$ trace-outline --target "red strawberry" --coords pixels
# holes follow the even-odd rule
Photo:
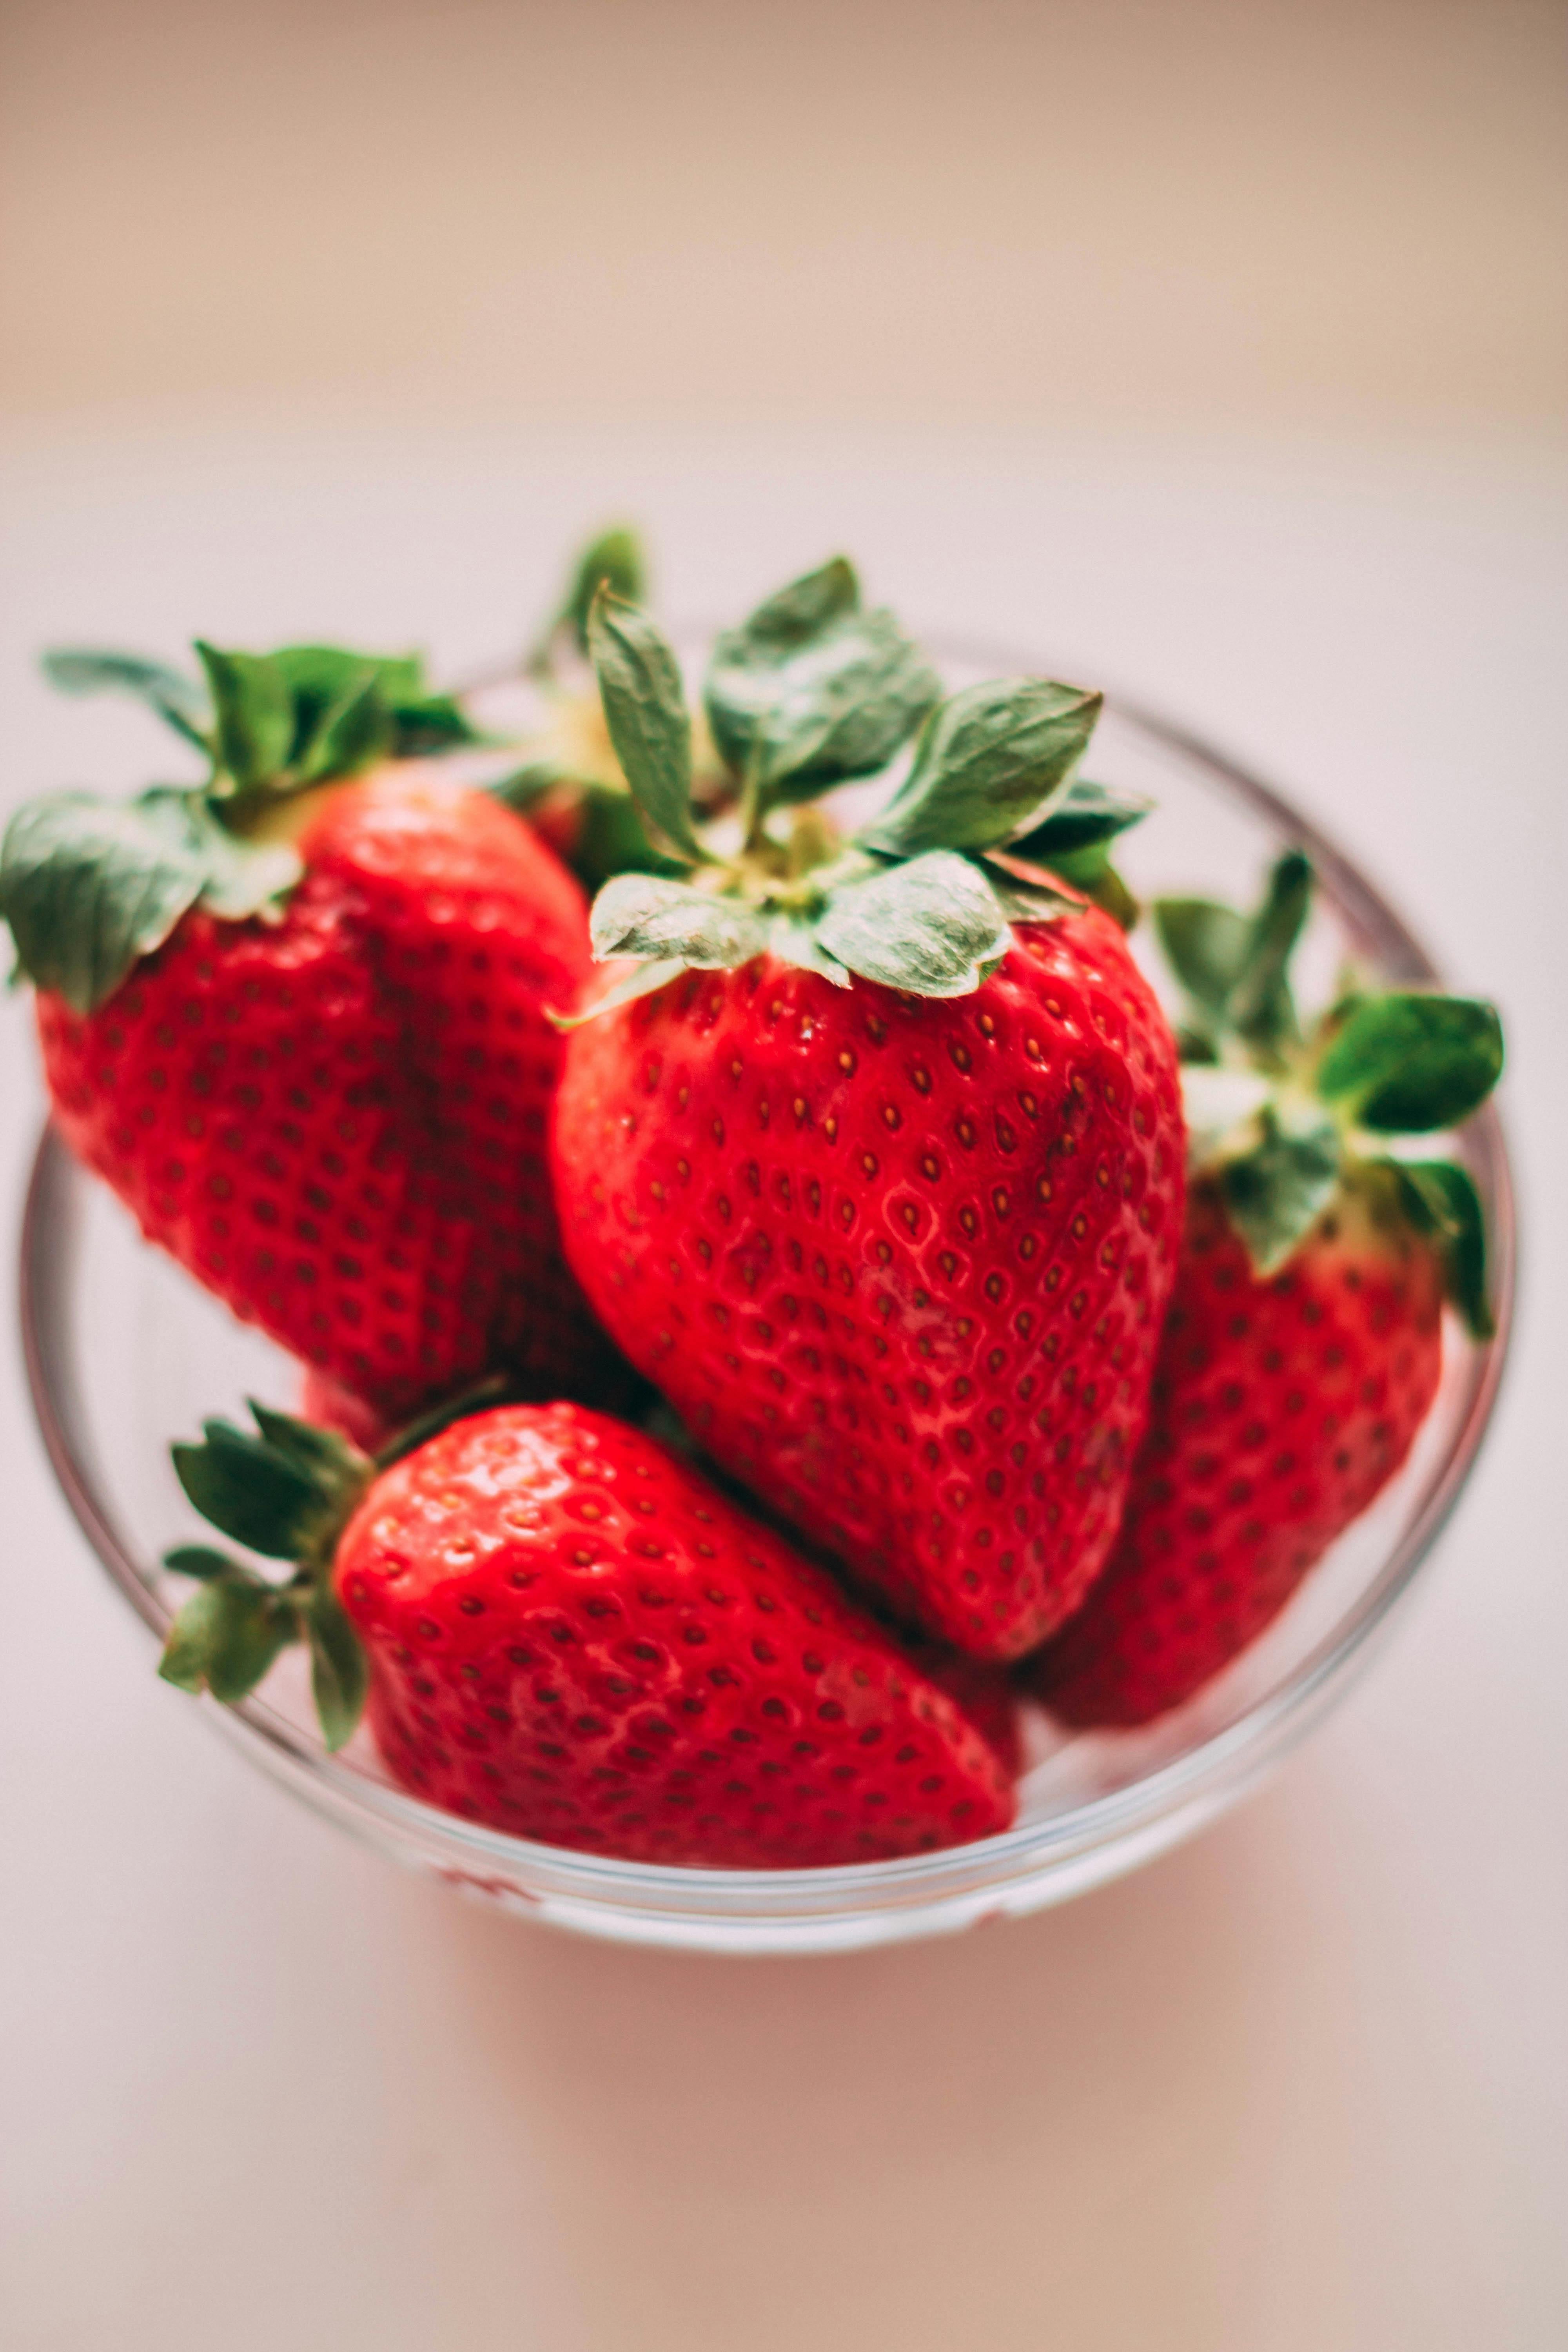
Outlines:
[[[1300,1042],[1283,971],[1308,903],[1305,861],[1284,860],[1254,924],[1199,922],[1191,901],[1159,909],[1168,950],[1190,990],[1195,1045],[1250,1055],[1291,1087],[1209,1146],[1211,1168],[1191,1192],[1184,1246],[1154,1380],[1150,1426],[1137,1465],[1123,1527],[1106,1572],[1078,1615],[1027,1670],[1027,1680],[1058,1717],[1078,1726],[1141,1724],[1176,1706],[1205,1685],[1276,1616],[1314,1563],[1402,1465],[1440,1379],[1444,1290],[1484,1330],[1480,1209],[1468,1178],[1456,1166],[1369,1161],[1363,1155],[1372,1135],[1452,1124],[1476,1105],[1495,1078],[1501,1054],[1491,1008],[1438,997],[1371,996],[1338,1006],[1310,1041]]]
[[[1442,1269],[1389,1200],[1370,1192],[1347,1192],[1279,1275],[1259,1278],[1212,1181],[1192,1192],[1184,1254],[1154,1379],[1151,1423],[1138,1461],[1124,1523],[1109,1567],[1083,1608],[1031,1667],[1029,1679],[1056,1715],[1076,1725],[1142,1724],[1195,1693],[1275,1618],[1308,1570],[1400,1467],[1436,1394],[1441,1362]]]
[[[846,993],[815,975],[760,960],[736,973],[694,976],[584,1025],[573,1035],[556,1108],[555,1168],[567,1251],[605,1327],[686,1417],[708,1451],[934,1633],[984,1656],[1018,1655],[1069,1614],[1105,1559],[1138,1439],[1179,1219],[1182,1156],[1173,1055],[1164,1024],[1114,925],[1089,910],[1019,930],[1000,971],[968,997],[942,1003],[863,986]]]
[[[210,1423],[203,1445],[174,1449],[186,1492],[220,1527],[256,1548],[305,1563],[291,1586],[275,1587],[216,1552],[183,1548],[169,1564],[203,1580],[173,1633],[163,1669],[171,1679],[231,1698],[258,1681],[282,1642],[303,1632],[311,1641],[324,1724],[336,1745],[351,1728],[368,1668],[370,1721],[390,1769],[409,1786],[447,1810],[526,1836],[633,1859],[744,1867],[845,1864],[914,1853],[1001,1831],[1013,1816],[1007,1776],[967,1717],[834,1584],[647,1437],[599,1413],[559,1404],[505,1407],[458,1423],[382,1470],[307,1425],[257,1409],[260,1441]]]
[[[921,1672],[941,1688],[984,1737],[1000,1759],[1009,1782],[1017,1780],[1024,1769],[1026,1756],[1018,1694],[1006,1669],[917,1637],[905,1636],[902,1646]]]
[[[713,1457],[930,1632],[982,1657],[1016,1657],[1064,1622],[1101,1564],[1119,1520],[1174,1261],[1183,1183],[1182,1124],[1169,1029],[1112,921],[986,853],[1091,855],[1140,810],[1072,780],[1100,698],[1036,678],[989,682],[948,698],[885,614],[864,612],[850,567],[837,562],[783,591],[716,644],[705,692],[711,737],[738,776],[745,837],[721,856],[695,832],[689,729],[675,659],[644,614],[601,592],[588,619],[607,727],[644,824],[698,879],[623,875],[600,892],[592,921],[596,953],[646,959],[574,1034],[557,1100],[552,1159],[567,1254],[607,1328],[682,1413]],[[912,763],[891,802],[847,845],[813,806],[783,814],[818,786],[886,763],[923,714]]]
[[[546,1109],[563,1050],[545,1012],[573,1001],[589,961],[580,889],[515,815],[407,761],[352,782],[316,782],[322,770],[402,740],[389,713],[350,727],[378,672],[319,647],[273,658],[207,655],[217,707],[211,783],[192,793],[158,788],[126,807],[65,794],[22,810],[5,837],[0,902],[38,992],[37,1020],[56,1118],[73,1148],[131,1206],[144,1230],[239,1314],[379,1409],[400,1409],[505,1361],[553,1393],[592,1379],[608,1354],[560,1256],[544,1153]],[[346,662],[349,684],[325,712],[293,676],[336,677]]]
[[[306,871],[278,920],[230,923],[195,908],[96,1013],[82,1016],[48,991],[39,994],[38,1024],[55,1113],[70,1144],[130,1204],[143,1228],[245,1318],[385,1410],[510,1361],[550,1385],[581,1381],[600,1350],[589,1318],[560,1259],[543,1159],[546,1111],[561,1051],[544,1009],[572,1001],[586,962],[581,904],[574,883],[518,821],[487,798],[426,775],[389,772],[332,791],[308,816],[298,839]]]

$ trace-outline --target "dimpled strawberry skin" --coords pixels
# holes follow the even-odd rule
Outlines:
[[[562,1049],[544,1011],[572,1003],[590,965],[584,904],[577,884],[519,820],[489,799],[411,770],[332,791],[308,818],[298,842],[308,869],[278,920],[229,923],[195,911],[88,1018],[41,994],[37,1013],[55,1116],[73,1149],[132,1208],[143,1230],[238,1313],[352,1391],[393,1412],[506,1360],[558,1387],[582,1383],[605,1349],[561,1258],[545,1158],[546,1115]]]
[[[916,1622],[977,1656],[1016,1657],[1069,1615],[1098,1571],[1113,1537],[1136,1444],[1180,1230],[1184,1144],[1174,1051],[1166,1023],[1114,924],[1093,910],[1020,930],[1001,968],[969,996],[939,1002],[857,982],[853,991],[763,959],[732,973],[687,973],[658,992],[585,1024],[572,1037],[556,1106],[553,1160],[567,1255],[608,1330],[691,1424],[705,1449]]]
[[[1256,1277],[1211,1184],[1194,1190],[1179,1277],[1156,1371],[1150,1427],[1137,1465],[1124,1526],[1105,1576],[1070,1625],[1026,1672],[1052,1713],[1075,1726],[1129,1726],[1149,1721],[1193,1695],[1268,1625],[1322,1553],[1399,1469],[1436,1394],[1441,1366],[1441,1275],[1431,1251],[1397,1223],[1371,1226],[1353,1202],[1328,1222],[1278,1276]]]
[[[334,1564],[335,1585],[371,1658],[370,1723],[392,1772],[417,1793],[455,1812],[522,1836],[635,1860],[744,1867],[847,1864],[914,1853],[1006,1828],[1014,1802],[1001,1762],[976,1729],[831,1582],[644,1434],[582,1407],[503,1407],[457,1423],[380,1476],[343,1532]]]

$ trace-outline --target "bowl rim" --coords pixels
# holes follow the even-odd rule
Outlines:
[[[203,1695],[203,1709],[266,1769],[345,1826],[392,1831],[413,1849],[442,1847],[455,1859],[450,1876],[510,1892],[519,1875],[560,1899],[631,1916],[650,1912],[698,1925],[844,1919],[889,1906],[933,1907],[984,1891],[1000,1896],[1070,1859],[1105,1850],[1108,1862],[1080,1883],[1096,1883],[1149,1852],[1218,1810],[1298,1743],[1349,1684],[1442,1532],[1477,1457],[1500,1392],[1512,1324],[1517,1244],[1514,1187],[1503,1124],[1490,1101],[1465,1128],[1464,1154],[1478,1169],[1487,1201],[1496,1331],[1478,1353],[1463,1411],[1418,1507],[1368,1584],[1305,1657],[1241,1715],[1161,1765],[1039,1821],[935,1853],[862,1864],[739,1870],[628,1861],[547,1844],[465,1821],[328,1754],[258,1696],[225,1706]],[[53,1247],[76,1181],[85,1181],[54,1124],[46,1121],[34,1160],[21,1227],[19,1302],[22,1346],[30,1399],[46,1453],[75,1518],[113,1585],[161,1642],[173,1618],[120,1531],[71,1424],[80,1420],[57,1306],[63,1294],[62,1254]],[[1372,951],[1391,980],[1441,987],[1440,971],[1402,919],[1339,845],[1282,794],[1197,733],[1128,696],[1110,694],[1106,708],[1307,852],[1352,938]],[[991,669],[1007,655],[994,645],[945,637],[938,656]]]

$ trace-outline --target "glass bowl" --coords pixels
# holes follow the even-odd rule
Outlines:
[[[737,1872],[627,1864],[527,1842],[437,1811],[391,1783],[365,1732],[333,1759],[314,1728],[302,1660],[286,1654],[258,1695],[235,1707],[197,1701],[221,1733],[310,1806],[397,1860],[523,1915],[618,1940],[724,1951],[835,1950],[953,1929],[1065,1900],[1166,1850],[1233,1803],[1327,1714],[1403,1603],[1470,1469],[1494,1402],[1509,1332],[1515,1236],[1509,1166],[1500,1124],[1489,1108],[1467,1129],[1463,1151],[1489,1210],[1499,1336],[1479,1348],[1449,1318],[1440,1392],[1403,1473],[1323,1560],[1268,1633],[1185,1707],[1140,1732],[1069,1737],[1034,1717],[1017,1823],[1007,1834],[914,1859],[832,1869]],[[66,1496],[112,1583],[148,1629],[147,1673],[184,1591],[157,1564],[166,1546],[198,1530],[169,1466],[168,1444],[214,1412],[237,1412],[246,1395],[296,1407],[300,1368],[220,1308],[162,1254],[143,1244],[125,1212],[46,1130],[35,1166],[22,1238],[21,1307],[27,1372],[44,1441]],[[1184,888],[1249,901],[1269,860],[1289,845],[1306,848],[1319,875],[1318,909],[1297,966],[1307,1003],[1321,1001],[1346,953],[1391,983],[1435,984],[1439,977],[1404,924],[1354,866],[1287,802],[1180,729],[1113,699],[1095,741],[1093,773],[1155,798],[1157,813],[1126,840],[1120,863],[1138,894]],[[954,680],[1040,667],[1037,661],[950,647],[946,667]]]

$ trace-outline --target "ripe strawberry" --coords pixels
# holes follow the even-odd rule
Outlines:
[[[1006,1669],[958,1651],[906,1634],[902,1641],[903,1649],[928,1679],[941,1688],[986,1740],[1000,1760],[1009,1783],[1018,1780],[1025,1768],[1026,1755],[1018,1694]]]
[[[1366,1159],[1372,1136],[1453,1124],[1487,1093],[1500,1064],[1496,1020],[1489,1008],[1437,997],[1373,995],[1340,1003],[1309,1042],[1299,1040],[1283,971],[1308,902],[1305,861],[1286,859],[1251,932],[1237,918],[1200,923],[1189,902],[1159,909],[1168,950],[1193,994],[1193,1035],[1198,1050],[1247,1052],[1279,1082],[1234,1129],[1203,1137],[1178,1277],[1155,1373],[1150,1426],[1137,1465],[1122,1530],[1104,1575],[1079,1612],[1026,1673],[1058,1717],[1078,1726],[1139,1725],[1195,1693],[1274,1619],[1313,1564],[1400,1468],[1437,1391],[1445,1289],[1479,1330],[1486,1329],[1480,1209],[1469,1180],[1458,1167]],[[1237,1075],[1210,1066],[1189,1075],[1214,1096]]]
[[[579,888],[517,819],[491,800],[406,761],[344,782],[335,769],[401,746],[388,719],[300,746],[300,694],[289,698],[286,659],[208,656],[219,712],[213,782],[202,792],[155,791],[126,808],[68,794],[31,805],[12,821],[0,869],[0,903],[38,992],[37,1021],[56,1118],[73,1148],[129,1204],[145,1231],[243,1317],[384,1412],[508,1363],[553,1392],[589,1381],[608,1355],[561,1259],[544,1155],[546,1109],[563,1050],[545,1009],[572,1002],[588,962]],[[362,690],[376,670],[340,656]]]
[[[769,812],[899,739],[935,692],[885,658],[845,567],[832,566],[774,598],[719,647],[707,694],[714,739],[742,763],[752,824],[741,856],[711,865],[690,824],[689,744],[674,660],[642,615],[601,595],[590,626],[611,734],[646,823],[700,873],[701,886],[642,876],[611,881],[594,909],[595,950],[647,959],[573,1035],[556,1105],[553,1164],[566,1252],[608,1330],[682,1413],[713,1457],[933,1633],[983,1657],[1017,1656],[1068,1617],[1103,1561],[1118,1523],[1173,1266],[1184,1181],[1174,1050],[1163,1015],[1111,920],[978,854],[1001,845],[1039,858],[1100,698],[1032,679],[974,687],[931,710],[899,796],[846,848],[812,808],[783,836]],[[846,689],[857,661],[873,680]]]
[[[639,1860],[744,1867],[847,1864],[918,1852],[1003,1830],[1013,1815],[1006,1773],[969,1720],[833,1583],[640,1432],[580,1407],[506,1406],[458,1423],[383,1467],[310,1426],[255,1408],[260,1439],[210,1423],[203,1444],[174,1449],[185,1490],[208,1517],[250,1547],[303,1564],[282,1588],[205,1548],[182,1548],[168,1564],[202,1580],[173,1632],[163,1669],[172,1680],[231,1699],[255,1685],[287,1639],[310,1639],[324,1727],[335,1746],[350,1734],[368,1680],[369,1721],[390,1769],[441,1807],[524,1836]]]

